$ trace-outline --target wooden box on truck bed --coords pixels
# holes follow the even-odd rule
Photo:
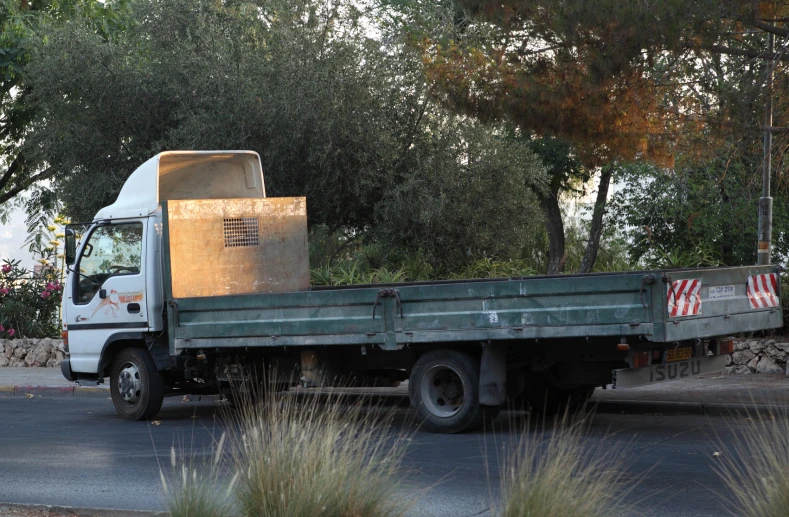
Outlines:
[[[306,201],[304,197],[294,198],[172,200],[166,202],[165,212],[168,228],[166,243],[173,298],[186,298],[297,291],[308,289],[310,281],[307,236]]]

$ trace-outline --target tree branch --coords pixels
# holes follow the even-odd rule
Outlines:
[[[0,204],[4,203],[9,200],[35,183],[49,178],[55,174],[56,169],[48,168],[40,173],[31,177],[16,187],[0,195]]]
[[[782,37],[789,38],[789,30],[777,27],[771,24],[766,23],[759,21],[755,22],[756,27],[763,30],[774,34]]]
[[[736,49],[719,45],[711,45],[707,46],[695,47],[696,50],[705,50],[719,54],[732,55],[763,59],[768,60],[789,62],[789,55],[782,52],[778,53],[761,52],[753,50]]]
[[[8,183],[13,175],[14,175],[21,166],[22,158],[18,155],[11,163],[8,168],[3,174],[0,178],[0,191],[2,191]]]

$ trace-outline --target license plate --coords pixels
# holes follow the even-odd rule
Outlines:
[[[725,367],[725,355],[717,355],[719,356],[699,357],[686,361],[682,361],[636,368],[613,370],[613,388],[619,389],[647,385],[653,383],[690,378],[699,375],[723,371]]]
[[[687,347],[685,348],[680,348],[667,350],[665,353],[665,358],[664,362],[673,362],[687,360],[691,359],[692,355],[692,347]]]

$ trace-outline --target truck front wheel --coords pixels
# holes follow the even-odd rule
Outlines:
[[[125,348],[118,353],[113,361],[110,372],[110,391],[112,400],[118,413],[125,418],[133,420],[144,420],[155,416],[161,408],[164,395],[164,386],[163,379],[159,374],[153,360],[146,350],[138,348]]]
[[[480,427],[486,419],[491,420],[499,413],[500,407],[480,406],[479,401],[479,381],[480,363],[478,359],[466,353],[455,350],[435,350],[425,354],[418,359],[412,370],[409,381],[409,396],[412,407],[416,410],[424,428],[430,432],[456,433],[474,429]]]

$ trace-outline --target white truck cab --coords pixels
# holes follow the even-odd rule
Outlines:
[[[124,185],[115,203],[101,209],[90,224],[68,227],[66,233],[66,261],[69,267],[62,304],[63,329],[69,355],[60,367],[65,378],[86,383],[100,383],[115,370],[119,377],[133,379],[140,376],[140,368],[131,361],[124,365],[114,365],[117,351],[134,345],[147,348],[160,370],[170,358],[155,353],[153,345],[164,326],[161,251],[161,200],[266,198],[260,159],[257,153],[249,151],[168,151],[154,156],[133,172]],[[131,380],[122,394],[128,406],[135,406],[140,393]]]

